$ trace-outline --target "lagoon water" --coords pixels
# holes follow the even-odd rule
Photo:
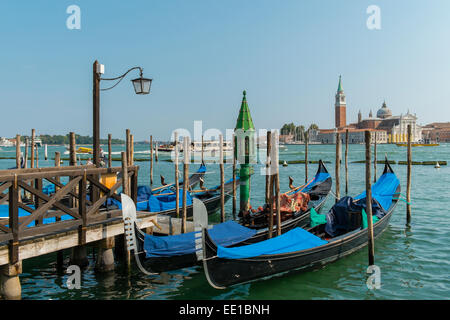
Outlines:
[[[317,270],[300,273],[292,273],[262,281],[240,285],[224,290],[217,290],[210,287],[206,280],[201,267],[194,267],[165,273],[158,276],[148,276],[140,273],[134,265],[130,274],[123,272],[119,262],[115,271],[105,274],[98,274],[93,271],[94,262],[91,249],[89,249],[90,266],[83,271],[81,289],[69,290],[66,285],[67,275],[57,273],[55,266],[56,254],[51,254],[24,261],[21,278],[23,299],[246,299],[446,299],[450,298],[450,209],[450,166],[443,166],[439,169],[429,166],[415,165],[412,170],[412,223],[406,227],[406,206],[404,202],[399,202],[388,228],[375,242],[375,264],[381,268],[381,289],[369,290],[366,285],[367,248]],[[349,195],[356,195],[365,189],[365,164],[350,162],[365,159],[364,145],[349,145]],[[437,147],[413,147],[413,161],[444,160],[450,162],[450,144],[442,144]],[[310,145],[308,159],[330,161],[324,164],[334,179],[335,145]],[[281,191],[288,191],[288,177],[293,176],[296,186],[304,182],[304,164],[292,164],[287,167],[280,166]],[[251,204],[255,207],[263,205],[265,177],[259,174],[258,165],[251,180]],[[390,160],[406,160],[406,148],[393,145],[378,145],[378,160],[382,159],[386,153]],[[163,174],[168,182],[173,182],[173,164],[162,160],[170,157],[160,153],[160,161],[154,165],[155,182],[159,185],[159,174]],[[304,160],[304,145],[288,145],[286,149],[280,151],[280,160]],[[219,182],[219,167],[215,164],[207,164],[206,186],[216,186]],[[136,162],[139,167],[139,184],[149,184],[149,162]],[[403,194],[406,189],[406,166],[395,164],[393,168],[400,180]],[[135,159],[149,156],[148,145],[135,145]],[[15,147],[1,147],[0,157],[14,157]],[[64,154],[65,148],[61,146],[48,146],[48,152],[52,159],[55,151],[60,151],[63,158],[69,156]],[[0,160],[0,170],[15,166],[15,160]],[[113,157],[119,158],[125,146],[113,146]],[[44,161],[42,147],[39,163],[41,167],[53,165],[53,160]],[[335,201],[330,195],[322,212],[328,211]],[[345,189],[344,168],[342,164],[341,175],[341,196]],[[309,164],[309,178],[316,172],[317,164]],[[232,219],[230,200],[226,205],[228,219]],[[226,165],[226,179],[231,178],[231,165]],[[383,165],[377,164],[377,176],[381,176]],[[209,218],[217,222],[219,218],[218,213]],[[198,169],[198,164],[192,164],[191,171]],[[114,166],[120,166],[120,162],[113,162]],[[69,257],[69,251],[65,251],[65,258]]]

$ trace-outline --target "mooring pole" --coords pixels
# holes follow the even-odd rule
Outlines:
[[[111,168],[112,166],[112,134],[108,134],[108,167]]]
[[[374,135],[374,184],[377,180],[377,133],[375,130]]]
[[[366,208],[368,231],[368,249],[369,265],[374,265],[374,244],[373,229],[372,206],[371,183],[371,174],[370,170],[371,164],[371,133],[368,129],[365,132],[366,156]]]
[[[75,134],[74,132],[70,132],[69,136],[70,138],[69,143],[70,141],[69,150],[70,156],[70,160],[69,165],[72,166],[76,166],[77,162],[76,157],[76,145]]]
[[[184,175],[183,182],[183,189],[182,208],[183,206],[182,213],[182,228],[181,233],[186,233],[186,229],[187,209],[187,205],[186,201],[188,189],[188,183],[189,177],[188,175],[190,158],[189,155],[189,137],[185,136],[184,139],[184,144],[183,148],[184,152],[184,158],[183,171]]]
[[[232,205],[233,219],[236,219],[236,200],[237,202],[236,191],[237,186],[236,179],[236,139],[234,133],[232,137],[233,151],[233,164],[232,171],[233,169],[232,178],[233,180]]]
[[[35,162],[34,164],[35,156],[35,149],[34,151],[35,145],[35,129],[32,129],[31,148],[31,166],[29,167],[34,168],[35,168]]]
[[[412,159],[412,148],[411,150],[412,144],[412,138],[411,125],[408,125],[407,130],[408,139],[407,154],[407,188],[406,197],[407,205],[406,203],[407,219],[407,224],[409,224],[411,220],[411,204],[410,206],[411,200],[411,181]]]
[[[348,193],[348,149],[349,135],[349,131],[350,130],[346,129],[346,133],[345,148],[345,182],[345,190],[346,196]]]
[[[204,160],[204,137],[202,134],[201,141],[201,161],[203,164]]]
[[[156,162],[160,161],[158,159],[158,151],[159,145],[157,140],[155,143],[155,160]]]
[[[36,168],[39,168],[39,155],[38,146],[36,143],[35,147],[36,151]]]
[[[28,138],[26,139],[25,140],[25,149],[24,164],[24,168],[28,168],[28,146],[29,146],[28,142]]]
[[[132,134],[130,134],[130,164],[131,166],[134,165],[134,135]]]
[[[16,167],[17,169],[21,169],[21,160],[20,162],[21,154],[20,143],[21,137],[18,133],[16,136]]]
[[[174,158],[175,166],[175,179],[176,199],[176,216],[178,219],[180,215],[179,196],[179,167],[178,163],[179,159],[178,140],[178,133],[174,132],[175,147],[174,148],[175,154]]]
[[[220,176],[221,196],[221,222],[225,222],[225,200],[224,179],[224,162],[223,141],[223,136],[221,133],[219,136],[219,145],[220,143],[219,150],[219,155],[220,159],[219,160],[220,172]]]
[[[127,165],[130,166],[131,153],[130,146],[130,129],[126,129],[126,149],[127,161],[128,161]]]
[[[153,142],[152,135],[150,135],[150,186],[154,185],[153,184]]]
[[[275,169],[275,196],[276,208],[277,230],[277,236],[281,235],[281,225],[280,196],[280,192],[279,169],[279,160],[278,133],[276,130],[272,136],[272,137],[273,159],[272,165],[273,164],[274,165],[273,169]]]
[[[267,131],[266,148],[266,174],[265,181],[266,179],[265,198],[265,202],[268,203],[270,202],[271,192],[270,185],[271,181],[270,164],[271,141],[272,140],[271,135],[271,131]]]
[[[305,133],[304,131],[305,155],[305,185],[308,181],[308,148],[309,132],[309,128]]]
[[[340,198],[340,167],[341,161],[340,156],[341,156],[340,152],[341,146],[340,133],[338,132],[336,132],[336,160],[335,173],[336,183],[335,181],[336,187],[336,202],[338,202]]]

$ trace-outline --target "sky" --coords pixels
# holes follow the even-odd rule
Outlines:
[[[32,127],[40,134],[66,134],[71,131],[84,135],[92,135],[92,64],[96,59],[106,67],[104,77],[116,77],[135,65],[144,67],[144,76],[153,79],[150,95],[135,95],[130,80],[138,76],[138,72],[130,73],[115,89],[101,92],[101,137],[125,138],[125,129],[129,128],[137,140],[148,140],[150,135],[159,140],[168,140],[174,128],[184,128],[193,132],[194,120],[203,120],[203,129],[216,128],[223,131],[234,128],[238,114],[243,90],[247,90],[247,99],[256,128],[280,128],[284,123],[293,122],[298,125],[318,124],[320,128],[334,128],[334,99],[340,74],[347,99],[347,122],[355,122],[360,109],[365,118],[371,109],[375,115],[385,99],[394,116],[408,111],[417,114],[420,125],[436,121],[450,121],[450,18],[450,1],[314,0],[307,1],[225,0],[67,1],[59,0],[23,1],[1,0],[0,5],[0,99],[1,117],[0,136],[12,137],[16,134],[29,135]],[[365,24],[370,15],[366,11],[371,4],[380,7],[381,30],[369,30]],[[70,15],[65,11],[72,4],[80,7],[80,29],[67,29],[66,22]],[[102,81],[102,87],[111,86],[110,82]]]

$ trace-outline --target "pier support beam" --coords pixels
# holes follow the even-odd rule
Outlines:
[[[89,262],[87,257],[87,253],[86,246],[82,245],[81,246],[77,246],[73,248],[72,249],[70,259],[70,265],[78,265],[80,268],[84,268],[88,266]]]
[[[1,268],[0,273],[0,280],[1,294],[4,299],[9,300],[21,300],[21,286],[19,276],[22,272],[22,263],[20,260],[19,262],[12,264],[5,265],[0,267]]]
[[[98,272],[106,272],[110,271],[114,269],[114,255],[113,250],[115,243],[115,237],[110,237],[99,241],[99,247],[95,269]]]

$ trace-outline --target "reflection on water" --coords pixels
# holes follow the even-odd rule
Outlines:
[[[118,263],[115,273],[98,274],[93,271],[94,257],[90,256],[90,268],[83,271],[81,290],[68,290],[66,286],[67,274],[58,274],[55,263],[57,255],[53,254],[24,261],[21,279],[24,299],[448,299],[450,290],[450,248],[447,244],[450,237],[450,222],[448,209],[450,202],[448,187],[450,183],[450,167],[446,166],[436,169],[432,166],[413,166],[412,177],[412,221],[410,226],[406,226],[406,208],[403,202],[399,203],[387,229],[375,242],[375,262],[381,269],[381,290],[368,290],[366,284],[367,252],[365,248],[350,256],[316,270],[300,273],[291,273],[265,280],[241,285],[223,290],[216,290],[209,286],[200,266],[169,272],[156,276],[145,276],[134,266],[129,273]],[[349,195],[356,195],[365,189],[365,165],[350,162],[364,159],[364,145],[351,145],[349,152]],[[422,161],[449,160],[450,145],[444,144],[438,147],[413,148],[413,160]],[[331,161],[325,166],[334,177],[334,163],[335,145],[310,145],[309,159]],[[281,191],[288,191],[288,176],[293,176],[297,185],[304,181],[304,163],[280,168]],[[255,167],[255,174],[252,178],[252,204],[257,207],[263,201],[265,179]],[[383,159],[386,152],[391,160],[406,160],[406,148],[389,145],[378,145],[378,159]],[[280,160],[304,160],[304,146],[289,145],[287,150],[281,151]],[[174,170],[171,163],[163,161],[154,164],[154,175],[163,174],[169,183],[173,180]],[[205,185],[218,185],[219,171],[217,164],[210,164],[205,179]],[[149,180],[149,162],[136,162],[139,166],[139,184],[147,184]],[[406,165],[392,165],[398,176],[405,194],[406,178]],[[147,146],[135,145],[135,158],[148,157]],[[14,147],[1,149],[0,157],[10,157],[15,151]],[[15,160],[0,160],[0,168],[4,169],[15,165]],[[56,151],[64,152],[65,148],[48,146],[49,156]],[[53,160],[39,159],[40,166],[52,166]],[[334,201],[330,196],[324,208],[324,212],[333,205]],[[231,178],[231,165],[226,165],[226,179]],[[118,155],[124,146],[113,146],[113,153]],[[345,186],[343,166],[342,167],[341,195]],[[226,204],[229,219],[231,219],[231,201]],[[311,177],[317,166],[310,163],[309,172]],[[210,217],[211,222],[219,222],[219,214]],[[382,164],[377,165],[377,176],[381,176]],[[199,165],[192,164],[190,170],[195,171]],[[160,160],[170,157],[160,153]],[[68,258],[69,250],[64,254]],[[120,162],[113,162],[118,167]]]

